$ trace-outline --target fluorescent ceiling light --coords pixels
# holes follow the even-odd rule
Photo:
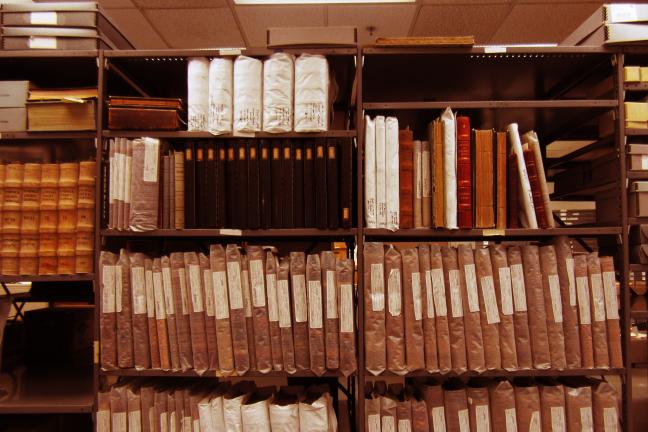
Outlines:
[[[234,3],[238,5],[270,5],[293,4],[366,4],[389,3],[415,3],[416,0],[234,0]]]

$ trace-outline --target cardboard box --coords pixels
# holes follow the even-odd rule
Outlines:
[[[577,46],[592,45],[599,46],[605,43],[615,43],[614,39],[610,40],[608,36],[610,32],[614,34],[616,38],[621,37],[623,33],[627,33],[627,30],[616,27],[617,23],[628,23],[648,21],[648,4],[607,4],[600,7],[577,27],[574,31],[561,42],[561,45],[568,45]],[[612,29],[606,27],[613,25]]]
[[[648,144],[629,144],[627,147],[627,161],[628,169],[633,170],[648,170]]]
[[[0,132],[17,132],[26,131],[26,108],[0,108]]]
[[[648,121],[648,102],[624,102],[625,120],[629,122],[644,122]]]
[[[82,28],[42,27],[3,27],[2,45],[3,49],[10,50],[48,49],[71,50],[117,49],[117,47],[111,42],[98,33],[96,29]]]
[[[632,217],[644,217],[648,216],[648,181],[636,181],[631,183],[628,196],[629,216]]]
[[[633,82],[640,82],[641,80],[641,68],[638,66],[625,66],[624,69],[624,82],[630,83]]]
[[[648,24],[644,23],[632,23],[630,24],[624,23],[605,24],[605,44],[617,44],[636,42],[640,42],[648,40]]]
[[[27,100],[29,89],[29,81],[0,81],[0,108],[24,108]]]
[[[280,28],[268,28],[267,33],[267,47],[295,46],[313,46],[324,45],[328,46],[332,45],[339,46],[357,46],[357,29],[354,27],[302,27]]]

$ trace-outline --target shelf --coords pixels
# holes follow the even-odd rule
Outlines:
[[[543,55],[566,54],[616,53],[619,50],[614,47],[596,46],[566,46],[544,47],[522,46],[475,46],[469,47],[440,47],[436,46],[426,47],[389,47],[367,46],[362,48],[362,53],[366,55],[414,55],[457,54],[470,54],[475,55],[480,54],[484,54],[496,56],[505,56],[508,54],[534,54]]]
[[[630,128],[626,128],[625,131],[625,135],[630,136],[648,136],[648,129]]]
[[[511,229],[501,230],[463,229],[457,230],[435,229],[408,229],[398,230],[393,232],[386,229],[364,229],[364,233],[365,237],[376,238],[386,238],[391,239],[395,238],[419,240],[420,239],[477,239],[486,240],[490,239],[521,238],[566,236],[594,237],[616,235],[621,234],[622,229],[619,227],[589,227],[585,228],[573,227],[566,227],[564,228],[542,229]]]
[[[97,131],[84,131],[50,132],[29,132],[25,131],[23,132],[4,132],[0,133],[0,140],[38,140],[61,139],[68,139],[72,140],[81,139],[93,139],[97,138]]]
[[[627,174],[627,178],[631,180],[648,180],[648,171],[628,171]]]
[[[28,276],[0,276],[0,283],[36,282],[71,282],[94,281],[94,274],[89,273],[87,274],[61,275]]]
[[[204,374],[200,375],[194,370],[182,371],[168,371],[151,369],[139,370],[132,368],[127,369],[121,369],[108,371],[104,370],[100,370],[100,375],[111,376],[127,376],[150,377],[212,377],[216,376],[216,371],[212,370],[208,370]],[[303,371],[292,374],[281,371],[273,371],[264,374],[256,371],[252,371],[242,375],[238,375],[226,377],[218,377],[223,379],[232,378],[311,378],[334,377],[343,377],[338,371],[328,371],[320,377],[309,371]]]
[[[90,58],[94,57],[98,57],[100,51],[96,50],[39,50],[33,49],[31,50],[0,50],[0,58],[49,58],[84,57]]]
[[[630,314],[632,319],[635,319],[641,321],[648,321],[648,310],[632,310],[631,308]]]
[[[629,225],[633,225],[648,224],[648,217],[629,217],[628,219],[628,223]]]
[[[502,370],[487,371],[480,373],[471,371],[460,374],[452,372],[446,374],[438,373],[430,373],[426,371],[418,371],[408,373],[401,377],[435,377],[440,378],[463,377],[541,377],[589,376],[610,375],[621,375],[625,374],[625,368],[618,369],[572,369],[568,370],[536,369],[508,371]],[[386,376],[402,376],[389,372],[385,372],[377,377]]]
[[[632,271],[639,272],[641,271],[648,272],[648,264],[630,264],[629,266],[629,270]]]
[[[172,131],[131,131],[103,130],[103,137],[115,137],[136,138],[141,137],[164,138],[171,139],[175,138],[196,139],[220,139],[243,138],[263,138],[270,139],[274,138],[278,139],[285,138],[351,138],[356,137],[356,130],[335,130],[324,132],[315,132],[311,133],[305,132],[275,133],[259,132],[253,133],[229,134],[215,135],[208,132]]]
[[[233,48],[213,49],[175,49],[153,50],[108,50],[104,51],[104,56],[111,58],[158,58],[181,57],[210,57],[231,56],[234,58],[240,54],[253,57],[262,57],[269,56],[276,52],[284,52],[297,55],[306,52],[310,54],[333,55],[357,55],[359,50],[355,47],[342,48],[301,47],[297,48],[249,48],[231,49]]]
[[[629,91],[635,91],[639,92],[648,91],[648,83],[644,82],[640,82],[638,83],[624,83],[624,90]]]
[[[140,232],[109,230],[102,230],[101,235],[105,237],[121,237],[128,238],[151,237],[202,238],[203,237],[244,238],[300,238],[298,237],[312,238],[316,237],[323,238],[330,238],[351,237],[356,235],[356,229],[321,229],[309,228],[301,229],[279,229],[257,230],[219,229],[185,229],[181,230],[169,229],[161,229],[144,232]]]
[[[648,362],[635,362],[637,363],[632,363],[632,368],[635,369],[647,369],[648,367]]]
[[[495,100],[473,101],[465,101],[459,100],[455,101],[405,102],[381,102],[363,103],[362,108],[366,110],[394,110],[443,109],[447,107],[454,109],[490,109],[494,108],[511,109],[550,108],[610,108],[618,106],[618,100],[604,99],[602,100]]]

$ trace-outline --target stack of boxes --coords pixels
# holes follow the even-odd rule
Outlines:
[[[18,132],[26,130],[26,105],[29,89],[29,81],[0,81],[0,132]]]

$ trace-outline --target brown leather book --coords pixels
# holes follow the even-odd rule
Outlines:
[[[432,192],[431,175],[430,142],[426,140],[427,141],[422,141],[421,152],[421,179],[422,187],[421,185],[422,193],[422,226],[429,229],[432,225]]]
[[[518,215],[519,207],[519,190],[516,155],[513,153],[507,157],[507,166],[508,170],[507,174],[508,214],[507,216],[509,228],[519,228],[519,219]]]
[[[494,173],[493,130],[474,130],[474,160],[475,162],[473,170],[474,192],[475,224],[475,228],[493,228],[495,224],[494,193]]]
[[[433,210],[432,214],[434,227],[445,227],[445,209],[444,186],[443,163],[443,127],[441,121],[438,119],[432,123],[431,147],[432,155],[432,168],[431,172],[433,176],[433,195],[432,200]]]
[[[422,200],[422,142],[419,140],[414,140],[414,149],[413,154],[414,158],[413,165],[413,192],[412,190],[413,198],[414,220],[414,227],[419,228],[423,227]]]
[[[496,132],[496,175],[495,179],[496,185],[496,228],[501,229],[505,229],[507,225],[507,169],[507,138],[505,132]]]
[[[149,109],[172,109],[177,110],[182,109],[182,100],[178,98],[158,98],[142,97],[120,96],[109,96],[108,103],[109,108],[114,107],[139,107]]]
[[[529,180],[531,187],[535,212],[539,228],[548,228],[548,224],[540,185],[540,180],[538,176],[538,169],[533,152],[530,148],[525,148],[523,151],[524,160],[527,170]]]
[[[108,127],[112,130],[176,130],[180,128],[179,116],[177,110],[165,109],[137,108],[113,107],[108,107]]]
[[[399,175],[400,197],[400,229],[414,228],[414,197],[413,193],[414,181],[414,153],[413,132],[408,129],[399,131],[399,162],[400,166]]]
[[[457,222],[460,229],[469,229],[473,227],[472,212],[471,156],[470,133],[470,121],[469,117],[463,116],[456,117],[457,127],[457,195]]]

